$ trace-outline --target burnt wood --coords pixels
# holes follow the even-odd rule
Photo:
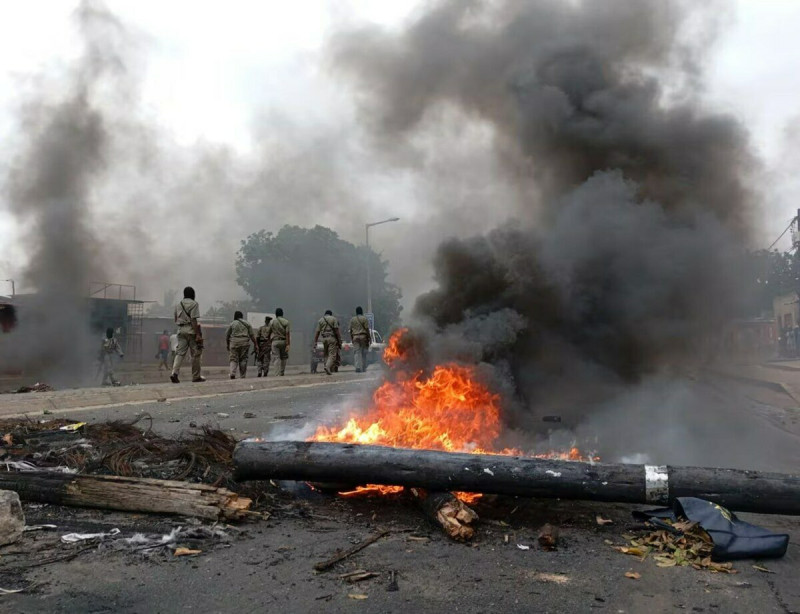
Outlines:
[[[475,530],[474,524],[479,520],[477,513],[466,504],[457,498],[453,493],[441,491],[430,492],[420,488],[412,488],[411,492],[418,502],[428,520],[441,528],[446,535],[456,541],[468,541],[474,536]]]
[[[88,507],[114,510],[185,515],[212,520],[237,520],[249,515],[250,499],[241,497],[229,490],[208,485],[176,481],[129,477],[82,475],[51,472],[0,472],[0,489],[15,490],[24,501],[80,507]]]
[[[367,483],[418,487],[433,491],[464,491],[529,497],[573,499],[615,502],[667,504],[677,497],[699,497],[738,511],[800,515],[800,475],[729,469],[671,466],[663,468],[669,482],[654,490],[646,479],[645,465],[589,463],[510,456],[468,454],[339,443],[283,441],[274,442],[244,441],[235,446],[234,459],[237,480],[276,479],[328,482]]]

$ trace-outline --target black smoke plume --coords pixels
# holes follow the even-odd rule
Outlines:
[[[749,149],[747,133],[733,118],[705,111],[698,101],[704,45],[690,41],[713,39],[714,11],[679,2],[565,2],[558,0],[475,2],[447,0],[433,3],[397,34],[366,27],[335,40],[336,65],[355,81],[374,139],[386,149],[401,149],[445,114],[490,126],[505,180],[517,184],[521,204],[513,213],[518,220],[470,239],[450,239],[441,245],[434,260],[436,289],[419,298],[415,311],[447,339],[482,339],[483,356],[515,374],[519,393],[530,403],[586,404],[606,388],[638,381],[646,374],[710,353],[715,332],[737,309],[740,297],[736,279],[737,263],[756,197],[750,187],[757,165]],[[506,342],[504,352],[490,342],[494,329]],[[515,334],[508,340],[509,321],[498,314],[513,314]],[[487,212],[499,205],[485,202]]]

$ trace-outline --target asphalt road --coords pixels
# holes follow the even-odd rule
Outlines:
[[[252,436],[295,438],[323,423],[329,423],[350,409],[366,405],[379,380],[377,372],[374,378],[344,381],[322,375],[312,382],[273,389],[239,392],[210,397],[189,398],[182,400],[113,406],[65,413],[60,417],[92,422],[102,422],[110,420],[142,420],[142,426],[149,425],[152,418],[152,429],[161,434],[169,434],[204,425],[211,425],[230,432],[238,438]]]
[[[642,560],[616,552],[611,545],[626,543],[622,536],[636,528],[630,514],[634,506],[501,498],[476,505],[482,521],[475,540],[467,545],[451,542],[425,520],[410,500],[345,499],[317,494],[302,488],[275,498],[271,519],[228,530],[228,542],[200,544],[201,555],[176,558],[164,552],[149,556],[133,550],[102,547],[67,561],[0,574],[0,587],[11,588],[37,584],[31,593],[0,596],[6,612],[247,612],[278,608],[285,613],[328,612],[673,612],[800,612],[800,550],[800,518],[742,515],[747,520],[791,535],[792,543],[785,558],[764,563],[774,574],[754,570],[752,561],[737,562],[735,575],[715,574],[686,567],[658,568],[652,559]],[[322,380],[317,384],[164,403],[112,407],[67,414],[72,418],[94,421],[152,416],[154,430],[164,433],[190,428],[190,424],[216,424],[238,436],[298,437],[344,413],[369,395],[377,380],[342,382]],[[775,441],[782,450],[795,437],[795,409],[789,404],[754,391],[698,385],[697,398],[707,401],[717,393],[738,404],[710,404],[714,413],[692,426],[723,418],[735,422],[740,411],[746,413],[745,429],[757,430],[763,446]],[[51,522],[59,525],[59,532],[119,529],[126,538],[136,532],[164,534],[179,520],[53,507],[26,507],[28,523]],[[392,529],[392,533],[325,573],[314,573],[312,565],[382,529]],[[547,553],[534,545],[538,530],[547,521],[562,528],[559,550]],[[350,585],[338,576],[356,569],[375,571],[377,577]],[[35,550],[45,538],[42,533],[30,533],[14,548]],[[389,572],[396,571],[398,591],[389,591]],[[597,513],[615,522],[602,528],[594,521]],[[634,441],[629,450],[647,450],[647,441]],[[642,574],[638,581],[624,577],[629,570]],[[682,390],[673,401],[689,401]]]

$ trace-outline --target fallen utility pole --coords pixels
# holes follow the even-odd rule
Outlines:
[[[793,475],[732,469],[592,463],[493,455],[483,455],[324,442],[280,442],[242,441],[236,447],[234,453],[235,475],[238,480],[267,479],[395,485],[424,488],[430,491],[459,491],[545,498],[556,498],[634,503],[666,504],[678,497],[699,497],[738,511],[800,515],[800,475]]]
[[[239,520],[254,513],[249,511],[251,500],[224,488],[219,488],[208,485],[168,480],[112,476],[80,475],[50,472],[27,471],[23,472],[0,472],[0,489],[16,491],[22,500],[32,502],[137,512],[176,514],[212,520]]]

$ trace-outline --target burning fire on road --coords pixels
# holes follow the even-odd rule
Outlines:
[[[501,410],[501,397],[482,381],[474,366],[453,363],[439,364],[427,371],[414,365],[414,347],[408,328],[397,330],[390,338],[383,357],[391,373],[373,394],[371,407],[362,415],[351,415],[344,425],[319,427],[309,441],[381,445],[402,448],[521,456],[526,455],[521,449],[498,446],[502,429]],[[592,462],[598,459],[573,447],[569,450],[527,455],[532,457]],[[338,493],[344,496],[368,494],[393,494],[404,490],[401,486],[369,484]],[[476,493],[455,493],[462,501],[471,502],[482,496]]]

